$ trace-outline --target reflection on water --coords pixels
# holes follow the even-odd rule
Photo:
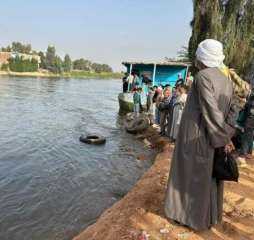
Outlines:
[[[104,209],[111,205],[127,192],[150,165],[150,161],[138,162],[133,155],[144,151],[143,146],[132,137],[124,132],[121,126],[121,118],[117,115],[118,108],[117,95],[121,88],[121,82],[114,80],[43,79],[29,78],[13,78],[1,77],[0,82],[0,144],[1,148],[0,157],[0,190],[1,194],[0,203],[0,240],[14,240],[18,239],[33,240],[70,239],[88,225],[94,222]],[[80,134],[99,133],[107,137],[107,143],[102,146],[85,145],[78,141]]]

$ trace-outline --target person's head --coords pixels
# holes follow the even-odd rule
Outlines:
[[[176,88],[174,93],[176,97],[180,96],[181,94],[179,87]]]
[[[191,76],[191,72],[189,71],[187,75],[189,78]]]
[[[139,94],[140,93],[142,92],[142,88],[140,86],[138,89]]]
[[[169,88],[165,88],[163,92],[163,96],[166,98],[168,98],[171,94],[171,92]]]
[[[179,89],[178,87],[180,94],[183,94],[187,92],[187,90],[186,86],[182,85],[180,87],[179,85]]]
[[[197,49],[196,54],[195,64],[198,69],[201,70],[205,68],[210,68],[219,67],[222,65],[225,58],[225,56],[223,53],[223,47],[222,43],[216,40],[212,39],[206,39],[199,44]]]

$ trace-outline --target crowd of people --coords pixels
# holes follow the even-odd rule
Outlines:
[[[137,118],[139,116],[140,112],[147,111],[149,115],[152,124],[156,124],[160,126],[160,134],[169,138],[171,142],[175,142],[177,138],[179,126],[181,121],[182,115],[187,99],[188,93],[190,92],[194,77],[188,71],[186,80],[183,79],[181,74],[178,75],[178,79],[173,87],[168,84],[156,86],[152,86],[152,81],[147,76],[143,75],[139,76],[139,73],[126,74],[123,80],[123,92],[133,92],[134,113]],[[246,97],[246,102],[237,117],[235,124],[236,130],[236,134],[233,136],[232,141],[239,155],[239,160],[252,158],[253,143],[254,137],[254,90]],[[146,104],[145,109],[142,103],[143,101],[141,100],[144,95],[146,98]]]
[[[224,65],[223,44],[216,40],[208,39],[199,44],[196,54],[195,66],[197,70],[194,80],[189,72],[185,81],[179,75],[175,86],[151,86],[151,82],[146,82],[147,91],[145,95],[147,99],[146,108],[154,123],[160,126],[160,134],[169,137],[171,141],[175,143],[174,153],[172,158],[165,200],[165,211],[166,217],[180,224],[196,230],[205,230],[222,221],[224,179],[213,173],[215,164],[218,160],[219,153],[225,160],[229,154],[237,156],[241,159],[253,158],[252,154],[254,133],[254,90],[231,69]],[[141,81],[137,74],[132,74],[126,78],[125,92],[133,92],[134,111],[137,117],[142,109],[141,95],[144,89]]]
[[[139,113],[146,110],[149,114],[150,119],[152,124],[156,124],[160,126],[160,134],[163,136],[168,136],[173,143],[176,140],[179,126],[182,114],[187,98],[187,93],[190,88],[193,81],[193,77],[191,76],[191,72],[188,72],[187,77],[185,82],[181,74],[178,74],[178,79],[173,87],[168,84],[156,86],[152,86],[152,82],[149,78],[144,75],[140,77],[137,73],[133,73],[124,77],[123,82],[123,92],[132,92],[133,94],[134,112],[136,117],[138,117]],[[146,98],[146,105],[144,110],[141,99],[144,95]]]

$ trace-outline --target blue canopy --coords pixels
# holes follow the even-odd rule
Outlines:
[[[144,75],[152,81],[153,85],[164,85],[169,84],[174,87],[176,81],[178,80],[178,75],[181,74],[182,78],[185,80],[187,76],[188,68],[190,65],[189,63],[173,62],[162,62],[158,63],[150,62],[147,63],[143,62],[125,62],[121,63],[125,66],[126,66],[127,70],[128,73],[135,72],[139,74],[140,76]]]

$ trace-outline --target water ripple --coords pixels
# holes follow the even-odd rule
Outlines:
[[[57,240],[70,239],[86,226],[94,222],[104,209],[111,205],[131,188],[135,182],[150,165],[150,162],[138,162],[122,148],[126,146],[137,154],[143,150],[142,145],[130,136],[122,131],[117,114],[118,110],[117,95],[121,88],[121,82],[113,80],[87,80],[59,79],[15,78],[1,77],[0,82],[0,143],[1,147],[0,158],[0,210],[1,214],[0,223],[0,240],[18,239]],[[80,134],[98,133],[104,135],[107,139],[106,145],[101,146],[86,145],[79,142]]]

